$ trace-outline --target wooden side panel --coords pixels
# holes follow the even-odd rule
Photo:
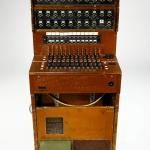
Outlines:
[[[114,120],[113,124],[114,122],[113,136],[113,145],[112,149],[115,150],[116,150],[116,146],[117,134],[117,127],[118,119],[119,105],[119,95],[120,94],[116,95],[116,98],[114,112]]]
[[[46,108],[37,108],[37,120],[38,136],[38,140],[59,139],[63,139],[84,140],[97,139],[108,140],[112,140],[113,134],[113,128],[114,108],[112,107],[84,107],[70,107],[48,108],[44,107]],[[53,117],[51,118],[58,117],[62,117],[63,119],[63,123],[64,129],[63,134],[46,134],[46,118],[50,118],[48,117]]]
[[[34,140],[35,150],[38,150],[39,149],[38,144],[38,137],[37,124],[37,120],[36,111],[35,100],[35,96],[33,95],[31,95],[31,99],[32,109],[32,116],[33,122],[34,136]]]

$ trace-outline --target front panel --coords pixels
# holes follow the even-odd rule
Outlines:
[[[34,19],[33,21],[35,29],[115,29],[115,26],[116,22],[115,18],[117,18],[117,14],[116,9],[110,8],[112,7],[104,8],[99,8],[93,9],[93,7],[89,8],[76,8],[78,7],[61,8],[58,7],[54,9],[50,7],[50,8],[43,9],[39,9],[37,8],[34,12]]]
[[[108,140],[112,139],[113,127],[113,119],[114,111],[113,107],[111,108],[101,108],[97,107],[93,108],[92,107],[90,108],[39,108],[36,110],[37,114],[37,118],[38,138],[40,140],[61,139],[77,140],[92,139],[103,139]],[[52,130],[50,133],[50,129]]]
[[[81,49],[81,50],[86,48],[87,49],[91,50],[100,49],[102,54],[110,54],[114,55],[116,52],[115,53],[116,47],[116,33],[113,31],[103,31],[104,30],[97,32],[98,31],[91,32],[85,31],[87,32],[79,32],[81,31],[74,32],[68,31],[60,32],[56,32],[52,31],[52,32],[45,31],[33,32],[34,44],[35,51],[35,55],[48,55],[49,52],[52,48],[57,46],[58,48],[56,49],[69,49],[72,51],[77,51]]]
[[[116,76],[118,75],[111,76],[113,75],[107,75],[103,76],[101,75],[96,77],[93,75],[86,76],[80,75],[82,76],[74,75],[75,76],[69,75],[61,75],[63,76],[57,75],[53,76],[49,75],[41,75],[43,76],[36,75],[32,75],[34,76],[30,76],[31,89],[31,93],[40,93],[38,92],[47,93],[51,92],[66,93],[81,93],[95,92],[108,93],[115,92],[119,92],[120,90],[120,83],[119,85],[120,79],[120,75]]]

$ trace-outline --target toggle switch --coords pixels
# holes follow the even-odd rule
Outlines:
[[[69,17],[73,17],[73,11],[68,11],[68,15]]]

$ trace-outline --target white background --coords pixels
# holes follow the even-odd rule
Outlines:
[[[30,17],[30,0],[0,0],[0,150],[34,150],[32,123],[32,118],[28,110],[30,103],[30,97],[28,76],[28,72],[33,55],[32,36]],[[118,34],[117,54],[123,73],[122,82],[122,86],[118,127],[118,131],[117,150],[150,150],[150,91],[150,19],[150,0],[122,0],[121,2],[119,31]]]

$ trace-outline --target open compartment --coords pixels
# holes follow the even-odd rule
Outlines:
[[[107,140],[84,140],[80,141],[82,140],[76,140],[78,141],[74,141],[73,144],[73,150],[110,150],[111,148],[111,141]]]
[[[36,107],[59,107],[68,106],[72,107],[79,106],[104,106],[113,107],[114,105],[115,98],[115,94],[113,93],[101,94],[103,93],[89,93],[71,94],[60,94],[57,93],[53,94],[37,94],[35,95],[36,103]]]
[[[42,140],[41,142],[40,140],[39,146],[39,150],[50,150],[48,149],[57,150],[111,150],[111,141],[107,140],[74,140],[76,141],[69,140],[71,141],[67,140]]]
[[[106,140],[112,140],[113,132],[114,109],[115,94],[111,93],[107,94],[97,93],[93,94],[87,93],[83,93],[79,94],[35,94],[36,106],[37,121],[38,139],[39,141],[44,140],[49,140],[53,139],[57,140],[61,139],[68,140],[101,140],[99,139]],[[62,103],[58,103],[59,100]]]
[[[54,150],[72,150],[72,141],[64,140],[48,140],[44,141],[40,141],[39,148],[39,150],[51,150],[49,149]]]

